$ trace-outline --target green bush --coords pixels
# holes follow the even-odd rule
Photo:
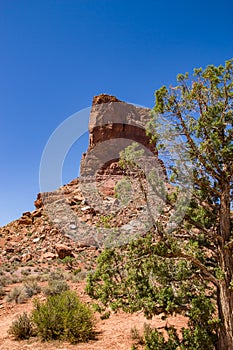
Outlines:
[[[156,329],[152,329],[150,326],[146,325],[144,327],[145,350],[155,350],[153,349],[160,350],[177,350],[181,344],[176,331],[174,327],[170,327],[166,329],[168,333],[168,340],[165,340],[164,335]]]
[[[32,312],[32,318],[36,326],[37,332],[43,340],[48,340],[55,339],[66,340],[72,343],[87,341],[93,337],[94,331],[93,332],[94,322],[93,313],[89,307],[81,302],[75,292],[71,291],[67,291],[57,295],[48,296],[46,302],[41,302],[37,299],[34,300],[34,308]]]
[[[30,317],[24,312],[23,314],[19,316],[17,320],[13,322],[11,326],[8,331],[9,334],[13,336],[15,340],[20,340],[27,339],[34,335],[35,335],[34,330],[33,324]]]

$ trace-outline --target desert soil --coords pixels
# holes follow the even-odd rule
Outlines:
[[[130,350],[133,343],[131,335],[131,328],[136,327],[141,331],[145,322],[162,330],[167,323],[161,319],[161,316],[157,316],[148,322],[141,312],[139,312],[132,315],[121,312],[111,314],[110,318],[102,321],[97,314],[96,317],[96,339],[92,340],[87,343],[83,343],[72,345],[66,342],[60,342],[56,341],[50,342],[42,342],[36,337],[28,340],[20,341],[15,341],[7,332],[11,324],[18,316],[24,312],[29,312],[32,308],[32,300],[30,300],[24,304],[5,303],[5,302],[0,305],[0,350],[22,350],[26,349],[39,350],[66,350],[70,349],[83,350],[104,350],[108,349],[113,350]],[[80,282],[70,287],[76,290],[78,294],[83,301],[90,302],[89,298],[84,291],[84,282]],[[186,323],[186,320],[182,316],[170,317],[168,323],[176,326],[179,331]]]

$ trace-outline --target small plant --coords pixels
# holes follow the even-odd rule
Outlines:
[[[80,272],[71,277],[72,282],[78,282],[82,281],[86,279],[87,273],[86,271],[80,271]]]
[[[109,319],[109,318],[111,314],[111,313],[112,312],[108,311],[106,312],[100,316],[101,321],[102,320]]]
[[[130,181],[126,178],[121,179],[123,180],[118,181],[115,187],[115,197],[119,199],[123,206],[127,205],[130,200],[132,196],[132,190]]]
[[[69,286],[66,281],[65,278],[64,274],[61,270],[57,269],[58,270],[53,271],[49,274],[48,281],[48,285],[44,290],[44,294],[48,296],[51,295],[55,295],[60,294],[65,291],[69,290]]]
[[[65,277],[63,272],[59,269],[55,270],[51,272],[50,273],[48,279],[49,280],[65,280]]]
[[[70,256],[66,256],[66,257],[60,260],[60,262],[64,265],[65,265],[68,270],[72,270],[73,269],[73,265],[75,261],[75,259],[74,258]]]
[[[74,270],[73,273],[75,276],[79,274],[81,272],[81,268],[78,268]]]
[[[112,215],[101,215],[99,219],[101,221],[97,223],[96,222],[96,227],[102,227],[106,228],[106,229],[111,227],[111,221],[113,217]]]
[[[16,287],[14,288],[7,294],[6,299],[7,302],[11,302],[15,301],[15,303],[24,303],[25,301],[28,297],[27,292],[26,294],[25,288],[21,286],[22,287]]]
[[[140,334],[137,328],[135,326],[131,328],[131,336],[132,340],[136,341],[137,344],[142,344],[144,343],[143,338]]]
[[[14,274],[11,276],[11,283],[14,283],[12,284],[17,283],[23,282],[22,281],[22,280],[18,275]]]
[[[134,345],[133,344],[130,350],[138,350],[138,348]]]
[[[6,286],[7,284],[11,283],[11,281],[8,276],[4,275],[1,275],[0,279],[0,283],[2,286]]]
[[[13,321],[13,322],[8,331],[9,334],[13,336],[15,340],[19,340],[28,339],[32,336],[35,335],[33,324],[31,318],[24,312],[23,314],[19,316],[17,320]]]
[[[21,271],[21,274],[25,276],[27,276],[31,274],[31,268],[27,268],[27,269]]]
[[[94,325],[93,313],[89,307],[81,302],[75,292],[71,291],[67,291],[58,295],[50,296],[47,299],[44,303],[34,299],[34,308],[32,312],[32,317],[35,324],[38,335],[40,335],[43,340],[59,339],[68,341],[72,343],[87,341],[92,338],[94,333],[93,329]]]
[[[1,283],[0,285],[0,298],[2,295],[3,297],[5,293],[4,290],[3,286]]]
[[[149,325],[144,325],[144,332],[145,346],[145,350],[155,350],[153,349],[162,350],[175,350],[179,349],[180,343],[180,341],[178,337],[177,332],[174,327],[169,327],[166,329],[168,333],[168,340],[165,340],[164,334],[160,332],[156,329],[152,329]]]
[[[44,294],[47,296],[57,295],[62,293],[68,290],[69,290],[69,286],[65,280],[50,280],[48,281],[48,285],[44,290]]]
[[[24,288],[26,293],[28,297],[29,298],[41,292],[41,288],[35,280],[30,280],[24,283]]]

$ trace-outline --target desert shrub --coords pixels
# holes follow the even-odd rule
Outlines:
[[[74,282],[79,282],[85,280],[87,276],[87,272],[85,271],[79,271],[81,272],[74,274],[76,275],[71,276],[71,281]]]
[[[16,287],[10,290],[11,291],[7,294],[6,299],[7,302],[11,302],[15,301],[15,303],[21,303],[25,302],[25,301],[28,297],[28,296],[24,287],[22,286],[20,287]]]
[[[5,275],[1,275],[0,279],[0,283],[2,286],[6,286],[6,285],[11,283],[11,278],[10,277]]]
[[[55,280],[65,280],[65,276],[63,272],[59,269],[53,271],[52,270],[49,274],[48,280],[50,281]]]
[[[11,283],[14,283],[12,284],[17,283],[18,283],[22,282],[22,278],[16,274],[12,274],[11,279]]]
[[[109,319],[111,315],[111,313],[112,312],[108,311],[104,313],[100,316],[101,321],[102,320]]]
[[[47,296],[57,295],[62,293],[68,290],[69,290],[69,286],[65,280],[50,280],[48,281],[48,285],[44,290],[44,294]]]
[[[151,328],[151,326],[147,324],[144,324],[144,329],[142,337],[136,327],[131,328],[131,337],[134,341],[136,343],[132,346],[131,350],[136,349],[134,350],[138,350],[137,349],[136,345],[144,345],[143,349],[146,350],[174,350],[181,349],[180,347],[181,343],[179,338],[178,337],[176,329],[173,327],[165,327],[166,331],[167,331],[167,335],[166,340],[163,333],[158,331],[156,328]]]
[[[70,256],[68,256],[64,257],[65,258],[59,260],[60,263],[66,266],[67,269],[72,270],[73,268],[73,264],[74,266],[75,261],[74,257]]]
[[[39,336],[44,340],[58,339],[70,341],[71,343],[75,343],[89,340],[93,335],[93,330],[94,322],[92,310],[86,305],[81,302],[75,292],[71,291],[67,291],[57,295],[48,296],[46,302],[41,302],[37,299],[34,300],[34,308],[32,312],[32,317],[36,327]]]
[[[40,293],[41,289],[37,282],[32,280],[33,281],[29,281],[25,282],[23,286],[12,288],[8,294],[7,293],[6,300],[7,302],[11,302],[15,301],[15,303],[24,303],[27,298],[31,298],[32,296],[37,294]]]
[[[117,183],[115,187],[115,197],[119,199],[121,201],[122,205],[126,205],[129,201],[131,198],[132,194],[132,190],[130,181],[126,178],[124,178],[117,182]]]
[[[48,277],[48,285],[44,290],[44,294],[48,296],[51,295],[51,296],[54,295],[60,294],[68,290],[69,290],[69,286],[66,281],[64,273],[60,270],[58,269],[51,272]]]
[[[29,298],[41,292],[41,288],[35,280],[30,280],[24,283],[24,288],[26,293]]]
[[[1,283],[0,285],[0,297],[4,295],[5,294],[3,285]]]
[[[15,340],[20,340],[27,339],[34,335],[34,329],[33,324],[30,317],[24,312],[24,313],[17,318],[17,320],[13,321],[8,331],[9,334],[13,336]]]
[[[27,276],[31,274],[31,268],[28,268],[24,270],[21,270],[21,274],[24,276]]]

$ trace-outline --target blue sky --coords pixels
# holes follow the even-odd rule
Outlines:
[[[150,107],[154,105],[154,91],[162,85],[174,84],[177,73],[191,72],[193,68],[213,64],[222,64],[227,59],[233,57],[233,4],[231,0],[159,1],[121,0],[0,0],[0,116],[1,120],[0,151],[0,226],[21,216],[22,212],[34,209],[33,203],[39,189],[39,167],[43,150],[51,134],[69,116],[82,109],[90,106],[93,96],[102,93],[112,94],[123,100]],[[65,162],[63,173],[63,182],[68,182],[77,176],[80,155],[86,147],[86,138],[82,138],[70,151]]]

